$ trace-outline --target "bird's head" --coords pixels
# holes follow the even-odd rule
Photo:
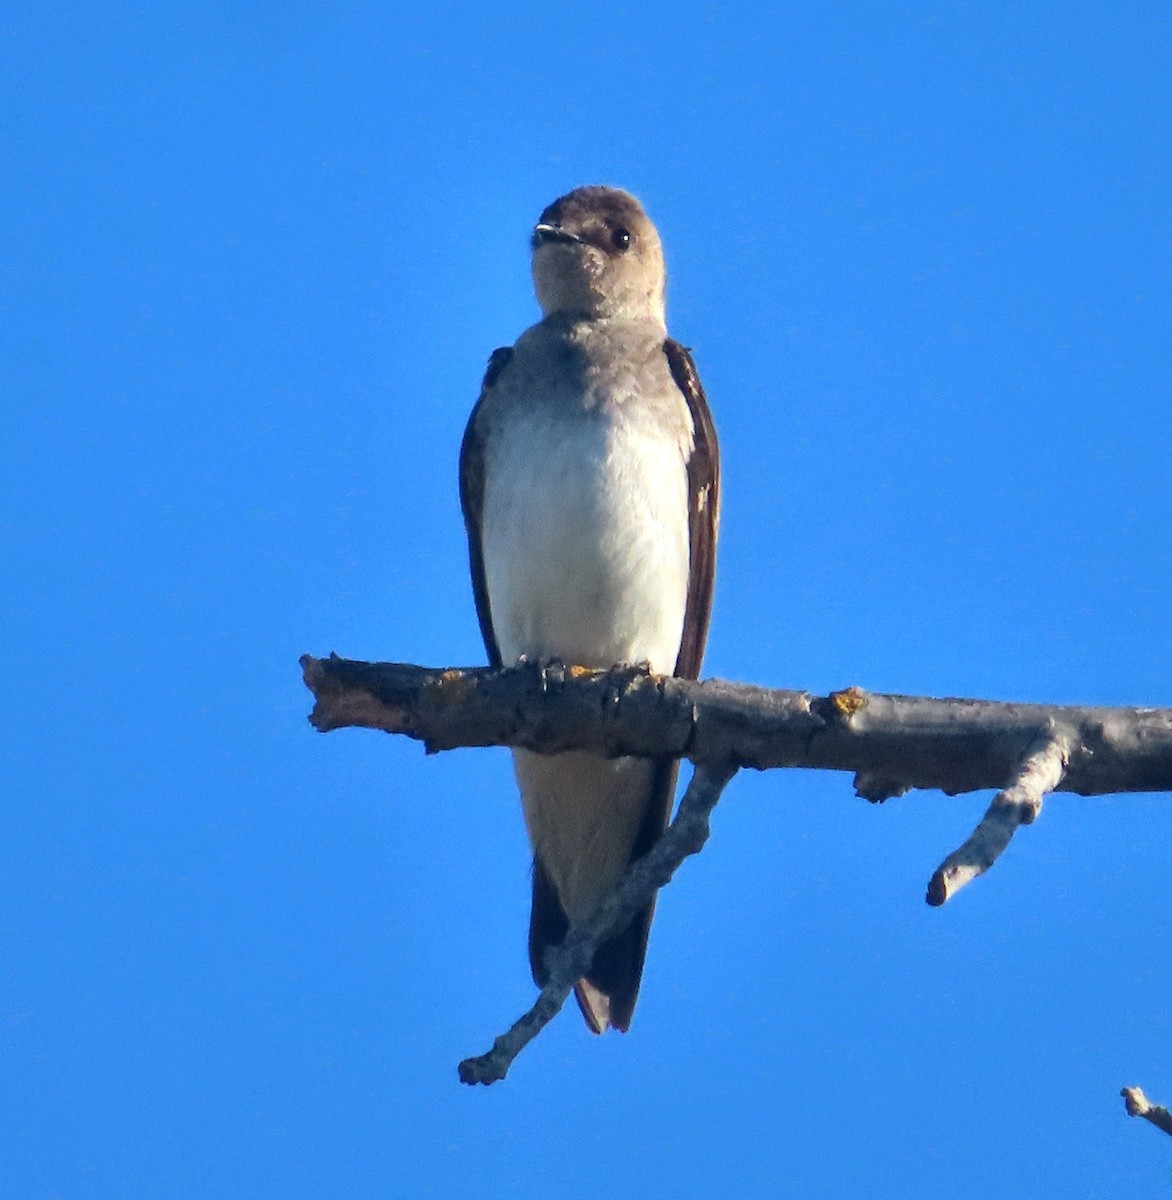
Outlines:
[[[664,323],[665,266],[659,235],[636,198],[622,190],[600,186],[580,187],[553,202],[543,211],[532,233],[532,269],[537,298],[545,315],[652,318]]]

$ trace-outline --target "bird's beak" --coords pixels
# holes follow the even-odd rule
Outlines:
[[[574,244],[579,243],[583,240],[557,224],[539,223],[534,228],[531,238],[531,244],[533,249],[548,243],[561,243]]]

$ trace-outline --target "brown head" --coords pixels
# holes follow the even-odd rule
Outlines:
[[[532,269],[537,297],[545,316],[556,314],[589,318],[608,317],[653,318],[663,325],[665,274],[662,246],[657,232],[636,198],[622,190],[601,186],[580,187],[553,202],[542,213],[532,235]]]

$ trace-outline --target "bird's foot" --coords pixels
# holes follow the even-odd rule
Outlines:
[[[652,673],[651,664],[646,660],[633,663],[617,663],[608,667],[589,666],[580,664],[568,663],[557,657],[533,658],[527,655],[520,655],[516,665],[534,667],[544,683],[560,683],[568,679],[573,680],[607,675],[612,677],[616,683],[623,684]]]

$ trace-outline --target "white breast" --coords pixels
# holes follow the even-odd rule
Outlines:
[[[605,667],[617,662],[649,661],[655,672],[672,672],[682,636],[689,566],[686,469],[682,449],[652,422],[597,411],[568,417],[563,409],[556,420],[532,410],[514,416],[512,426],[502,433],[489,465],[484,501],[483,549],[493,624],[503,660],[557,658],[569,664]]]

